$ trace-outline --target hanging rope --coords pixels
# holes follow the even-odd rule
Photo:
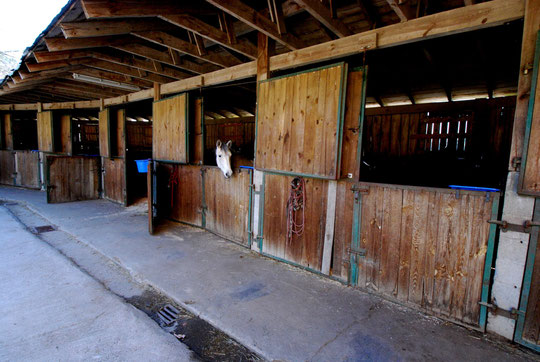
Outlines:
[[[304,231],[305,219],[304,215],[305,201],[305,179],[297,177],[291,181],[290,195],[287,204],[287,241],[289,244],[292,240],[293,235],[301,236]]]
[[[179,182],[179,179],[178,166],[174,165],[173,164],[172,169],[168,182],[168,186],[171,190],[171,194],[170,192],[171,198],[171,209],[173,208],[175,191],[175,186],[177,186]]]

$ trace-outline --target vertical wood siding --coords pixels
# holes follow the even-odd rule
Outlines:
[[[540,240],[537,240],[535,258],[528,301],[523,330],[522,338],[536,345],[540,345]]]
[[[292,177],[280,175],[265,174],[264,205],[263,238],[263,252],[270,255],[304,266],[317,271],[321,271],[322,255],[326,222],[327,198],[328,181],[316,179],[305,179],[306,183],[305,224],[304,233],[300,236],[293,236],[291,242],[287,242],[287,205]]]
[[[34,188],[40,188],[39,161],[39,156],[38,152],[24,151],[16,151],[14,157],[16,158],[17,166],[17,170],[16,185],[25,187]]]
[[[540,195],[540,75],[532,82],[536,82],[536,90],[534,100],[530,106],[529,112],[532,112],[532,117],[530,126],[530,134],[528,138],[528,144],[526,152],[526,165],[523,177],[523,183],[522,187],[524,192],[537,195]]]
[[[216,167],[206,167],[204,171],[206,229],[207,229],[230,240],[246,245],[248,244],[249,199],[250,174],[247,170],[235,171],[232,178],[225,179],[220,169]]]
[[[0,150],[0,183],[7,185],[14,185],[14,180],[13,175],[15,171],[15,165],[14,156],[12,151],[4,150]]]
[[[361,193],[360,247],[366,249],[366,257],[359,257],[358,268],[359,272],[358,285],[408,304],[422,308],[440,316],[474,326],[478,325],[483,272],[488,236],[494,193],[488,201],[485,194],[461,191],[459,199],[451,190],[372,184],[366,183],[359,186],[367,189],[367,193]],[[338,201],[344,204],[345,210],[337,210],[336,230],[334,248],[334,275],[345,279],[348,271],[347,262],[349,256],[345,249],[351,245],[352,207],[354,195],[346,183],[341,183],[338,188]]]
[[[110,151],[110,147],[109,130],[110,121],[109,117],[110,117],[109,109],[105,109],[99,112],[99,143],[100,155],[103,157],[111,157]]]
[[[38,112],[37,115],[38,144],[38,150],[45,152],[54,152],[53,145],[53,119],[51,110],[44,112]]]
[[[343,132],[342,155],[340,173],[340,178],[347,178],[350,173],[353,180],[359,180],[359,164],[357,156],[358,141],[360,130],[359,126],[362,107],[364,70],[350,72],[348,75]]]
[[[124,204],[125,202],[125,193],[126,189],[125,180],[125,160],[118,158],[113,159],[103,158],[103,165],[104,173],[103,177],[104,181],[104,197],[112,201]]]
[[[340,95],[342,87],[342,74],[344,65],[307,72],[259,83],[258,97],[256,151],[256,167],[260,169],[291,172],[314,175],[334,179],[338,177],[337,152],[341,124],[340,119]]]
[[[96,157],[87,157],[77,156],[73,157],[67,156],[47,156],[46,160],[47,164],[48,186],[48,203],[56,203],[83,200],[95,199],[99,198],[98,190],[100,174],[99,159]]]
[[[5,114],[4,116],[3,114],[2,131],[1,129],[2,135],[2,141],[1,148],[7,149],[8,150],[12,150],[13,148],[13,140],[12,119],[11,114]]]
[[[187,94],[182,94],[177,96],[154,102],[153,107],[153,158],[157,160],[165,160],[186,163],[188,162],[186,131],[187,133],[186,124],[186,111],[188,106],[187,99]]]

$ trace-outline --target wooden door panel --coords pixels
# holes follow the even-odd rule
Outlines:
[[[174,161],[185,164],[189,161],[188,132],[188,93],[182,93],[184,94],[154,102],[153,107],[153,159],[158,160]]]
[[[47,156],[46,160],[47,174],[47,203],[57,203],[84,200],[99,199],[99,192],[100,164],[98,157],[88,157],[78,156],[74,157],[66,156]]]

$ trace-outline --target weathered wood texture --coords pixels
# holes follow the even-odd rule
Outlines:
[[[293,177],[281,175],[265,174],[263,235],[263,252],[270,255],[304,266],[317,271],[321,271],[322,256],[326,222],[327,198],[328,181],[317,179],[305,179],[305,191],[306,199],[304,209],[304,233],[299,236],[293,235],[292,240],[287,242],[287,203]]]
[[[492,194],[488,201],[484,193],[460,191],[460,197],[456,198],[455,190],[433,189],[371,184],[359,184],[368,191],[362,195],[360,247],[366,250],[366,258],[359,258],[359,270],[358,285],[404,302],[432,312],[437,315],[474,326],[478,326],[483,272],[488,239],[489,227],[487,221],[491,218],[493,200],[496,194]],[[353,195],[350,191],[348,197],[352,199]]]
[[[526,152],[526,162],[522,179],[521,191],[528,194],[540,196],[540,75],[537,79],[533,79],[532,82],[536,83],[535,101],[529,103],[529,112],[532,112],[532,117],[530,127],[530,134],[528,138],[528,144]],[[536,51],[540,53],[540,48]],[[540,45],[540,41],[536,43]]]
[[[40,188],[39,161],[39,152],[23,151],[16,151],[14,156],[16,160],[17,170],[16,185],[19,186],[31,188]]]
[[[131,122],[126,122],[126,126],[127,146],[130,151],[137,151],[152,150],[152,123],[143,123],[139,122],[135,123]]]
[[[117,158],[112,159],[108,158],[103,158],[103,165],[104,173],[103,177],[104,187],[104,197],[109,200],[123,204],[125,204],[126,198],[126,190],[125,167],[125,159]]]
[[[54,130],[58,139],[55,138],[55,153],[61,153],[71,155],[72,153],[72,148],[71,125],[71,117],[68,113],[60,116],[60,118],[56,124],[59,126],[57,130]]]
[[[38,112],[37,115],[38,144],[38,149],[43,152],[54,152],[53,145],[53,118],[52,111],[47,111],[43,112]]]
[[[100,155],[103,157],[111,157],[110,148],[110,135],[109,137],[110,131],[109,129],[110,125],[110,109],[105,109],[99,112],[99,143]]]
[[[355,183],[345,180],[338,181],[336,196],[336,216],[334,232],[333,258],[331,275],[347,282],[349,278],[350,267],[349,263],[350,255],[347,251],[351,246],[352,236],[354,198],[351,188]]]
[[[540,240],[537,240],[535,258],[528,301],[523,330],[522,338],[536,345],[540,345]]]
[[[214,155],[217,140],[221,140],[225,142],[232,140],[235,147],[246,149],[244,148],[252,146],[255,140],[255,117],[245,117],[240,120],[230,119],[231,118],[216,120],[205,120],[205,153]]]
[[[363,102],[363,90],[364,70],[352,71],[348,74],[343,132],[342,154],[341,165],[340,178],[347,178],[350,173],[353,180],[359,180],[359,161],[357,149],[358,147],[358,136],[360,132],[360,118]]]
[[[125,128],[126,124],[125,109],[119,109],[115,111],[114,134],[111,134],[111,137],[114,137],[114,149],[110,151],[114,152],[113,156],[118,157],[125,157],[126,141],[126,132]],[[110,132],[113,132],[112,128]]]
[[[14,180],[15,164],[13,152],[8,150],[0,150],[0,183],[8,185],[14,185]]]
[[[184,163],[188,163],[187,124],[187,119],[188,95],[185,93],[180,95],[158,101],[153,103],[153,158],[157,160],[163,160],[174,161]]]
[[[2,132],[1,137],[1,142],[0,148],[9,150],[13,149],[13,140],[12,123],[12,119],[11,114],[8,113],[3,115],[2,129],[0,131]]]
[[[177,165],[162,163],[158,163],[157,175],[158,207],[158,213],[161,218],[170,218],[174,220],[198,226],[202,226],[202,196],[203,198],[201,166]]]
[[[47,156],[46,160],[47,174],[47,199],[48,203],[57,203],[83,200],[96,199],[100,197],[98,192],[100,173],[100,163],[98,157],[68,156]]]
[[[202,164],[204,160],[204,151],[203,128],[202,124],[203,120],[203,98],[198,98],[194,100],[193,115],[193,143],[191,152],[192,156],[191,162],[195,164]]]
[[[224,237],[248,246],[249,196],[250,174],[247,170],[235,171],[232,178],[225,179],[220,169],[216,167],[204,167],[205,203],[206,229]]]
[[[331,67],[302,73],[259,83],[258,95],[256,157],[256,168],[266,170],[283,171],[314,175],[334,179],[338,177],[338,161],[339,135],[342,126],[340,100],[345,64]]]

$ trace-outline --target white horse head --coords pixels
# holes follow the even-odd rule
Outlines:
[[[221,170],[226,178],[230,178],[233,173],[231,166],[231,157],[232,155],[231,150],[232,142],[230,139],[225,145],[219,139],[216,144],[216,161],[217,165]]]

